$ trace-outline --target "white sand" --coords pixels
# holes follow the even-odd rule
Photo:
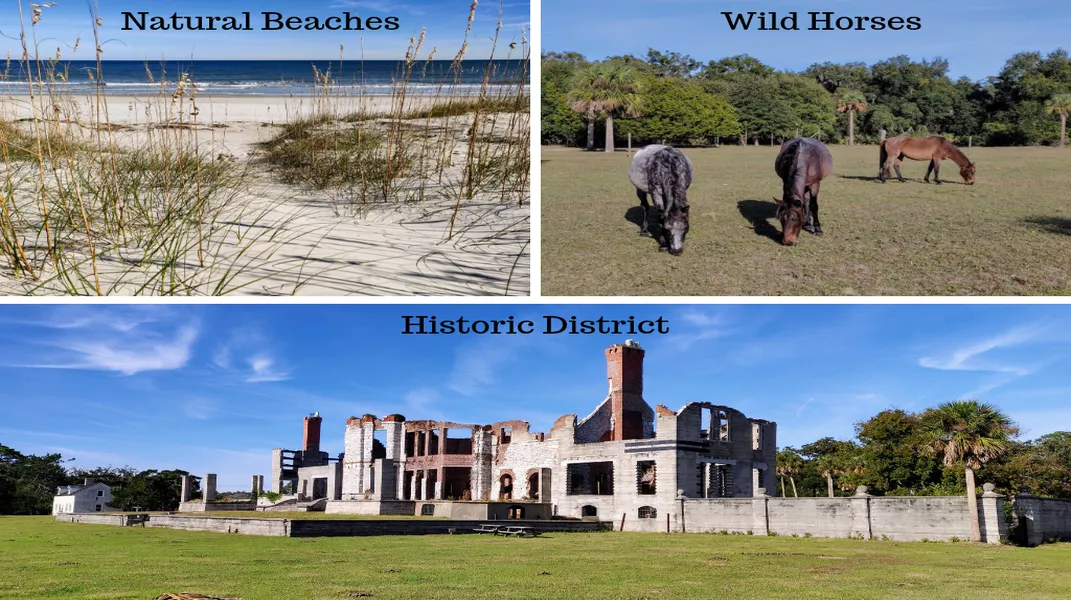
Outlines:
[[[328,193],[310,192],[279,183],[261,164],[256,186],[238,196],[233,207],[228,207],[227,229],[212,231],[210,259],[204,268],[189,254],[183,272],[196,284],[193,293],[212,293],[221,278],[229,277],[228,270],[241,273],[224,287],[231,293],[264,295],[293,294],[324,296],[353,295],[527,295],[529,290],[529,203],[504,202],[495,194],[484,194],[462,202],[453,239],[446,239],[456,200],[455,188],[430,186],[427,201],[406,205],[395,204],[358,211],[341,204]],[[257,143],[270,138],[288,118],[316,110],[315,98],[233,97],[198,98],[197,134],[200,145],[211,144],[213,153],[229,160],[250,161]],[[125,126],[114,134],[120,147],[137,148],[151,133],[147,125],[162,122],[159,98],[107,97],[109,122]],[[104,293],[125,295],[135,293],[159,269],[153,265],[136,266],[136,253],[116,248],[97,260]],[[48,268],[36,281],[17,278],[0,268],[0,294],[57,294],[65,291]],[[391,97],[340,100],[343,112],[389,112]],[[0,117],[25,119],[33,115],[24,97],[0,98]],[[65,106],[62,113],[69,122],[92,123],[91,99],[82,99],[77,107]],[[464,156],[464,130],[452,132],[459,136],[453,155]],[[409,110],[435,100],[417,97],[406,103]],[[88,261],[79,271],[89,273]]]

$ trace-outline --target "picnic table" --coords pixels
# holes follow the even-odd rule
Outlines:
[[[498,535],[500,534],[506,536],[514,535],[520,537],[535,537],[541,534],[534,528],[529,526],[507,525],[481,524],[472,530],[481,534],[487,533]]]

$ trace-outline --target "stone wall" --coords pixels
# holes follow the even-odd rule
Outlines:
[[[864,493],[851,497],[829,498],[781,498],[759,497],[751,499],[687,499],[684,504],[684,523],[676,526],[690,532],[719,532],[807,536],[839,538],[854,537],[903,541],[969,539],[971,525],[966,497],[873,497]],[[1003,516],[1003,498],[988,489],[978,502],[982,541],[989,543],[999,543],[1009,536]],[[1048,518],[1055,518],[1059,511],[1046,507],[1043,513]],[[625,530],[644,530],[644,526],[632,527],[626,522]],[[676,523],[680,516],[678,507],[670,518]],[[1071,501],[1067,501],[1068,509],[1071,515]]]
[[[137,514],[111,514],[89,513],[63,513],[55,515],[55,521],[65,522],[119,526],[131,526],[139,524],[145,519],[145,515]]]
[[[171,529],[228,533],[236,533],[248,535],[277,536],[289,536],[289,519],[280,519],[233,517],[184,516],[170,515],[150,515],[144,523],[144,527],[162,527]]]
[[[1040,498],[1027,494],[1018,494],[1013,501],[1013,538],[1016,542],[1031,546],[1035,546],[1047,541],[1056,540],[1071,540],[1071,499],[1056,499]]]
[[[397,500],[393,501],[365,500],[334,500],[327,503],[325,513],[330,514],[388,515],[413,515],[416,508],[417,502]]]

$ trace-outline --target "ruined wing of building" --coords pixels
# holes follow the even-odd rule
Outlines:
[[[572,413],[558,418],[549,434],[531,432],[529,423],[519,420],[482,424],[407,419],[401,415],[351,417],[346,423],[344,452],[335,458],[320,450],[321,417],[317,414],[305,418],[302,449],[274,449],[272,459],[271,489],[288,493],[292,502],[324,502],[327,512],[377,514],[423,514],[466,518],[550,518],[554,516],[614,519],[626,515],[655,527],[655,519],[672,512],[681,498],[753,497],[775,487],[776,423],[750,418],[731,408],[706,402],[691,402],[676,412],[662,405],[651,407],[643,397],[643,349],[632,340],[606,348],[608,390],[606,398],[584,419]]]
[[[109,505],[112,500],[112,493],[109,485],[86,478],[83,485],[60,486],[54,496],[52,514],[104,512],[113,510]]]

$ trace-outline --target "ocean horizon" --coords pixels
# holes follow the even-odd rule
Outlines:
[[[194,60],[176,61],[102,60],[103,86],[97,81],[95,61],[73,60],[55,62],[53,72],[64,76],[39,84],[36,63],[31,63],[32,72],[26,73],[26,63],[11,61],[0,72],[0,94],[15,95],[29,94],[27,75],[31,75],[36,89],[56,87],[73,94],[93,93],[102,88],[107,95],[133,95],[154,94],[163,89],[170,93],[183,73],[188,73],[198,93],[208,95],[275,96],[311,96],[317,91],[315,72],[329,74],[333,94],[348,96],[389,96],[408,70],[405,60]],[[480,93],[487,75],[488,94],[493,95],[515,92],[521,86],[527,92],[530,75],[523,60],[464,60],[456,70],[451,60],[417,61],[412,64],[412,73],[408,76],[407,95],[474,95]]]

